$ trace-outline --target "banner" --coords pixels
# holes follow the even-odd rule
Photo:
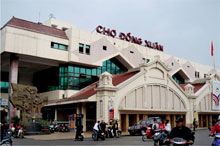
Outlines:
[[[220,82],[218,81],[213,81],[213,86],[212,101],[212,110],[216,111],[220,111],[220,102],[219,104],[220,98]]]

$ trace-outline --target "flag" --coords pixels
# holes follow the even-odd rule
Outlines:
[[[211,56],[213,56],[213,52],[214,50],[213,46],[213,42],[211,42]]]
[[[217,105],[219,105],[219,98],[214,94],[212,94],[212,98],[216,104]]]

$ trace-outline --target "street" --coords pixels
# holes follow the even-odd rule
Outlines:
[[[98,140],[100,141],[93,141],[92,138],[85,138],[85,140],[83,141],[73,141],[72,139],[60,140],[36,140],[24,138],[25,139],[13,139],[13,145],[20,146],[52,146],[52,145],[56,146],[75,145],[115,145],[113,146],[120,145],[145,145],[152,146],[153,144],[152,140],[146,141],[148,142],[144,142],[141,140],[141,136],[123,136],[119,138],[111,138],[107,139],[104,141]],[[208,135],[209,135],[209,131],[207,130],[198,130],[195,135],[196,137],[195,143],[194,146],[210,146],[213,140],[213,138],[209,138]]]

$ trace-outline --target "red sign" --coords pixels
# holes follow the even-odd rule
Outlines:
[[[145,40],[143,41],[141,40],[143,39],[132,36],[130,32],[126,34],[121,32],[119,34],[119,38],[122,40],[126,40],[126,41],[140,45],[142,45],[143,43],[144,41],[144,45],[146,47],[147,47],[161,51],[163,51],[163,46],[158,44],[157,42],[153,43],[149,41]],[[118,35],[117,34],[116,30],[112,29],[112,30],[108,28],[108,29],[100,25],[98,26],[97,26],[96,30],[97,32],[102,34],[105,35],[110,36],[114,38]]]
[[[113,120],[114,118],[114,110],[110,110],[112,111],[109,111],[109,120]]]

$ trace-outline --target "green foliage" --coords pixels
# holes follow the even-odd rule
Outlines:
[[[45,120],[39,120],[39,123],[43,129],[48,129],[49,127],[49,122]]]
[[[10,119],[10,123],[14,123],[15,125],[20,123],[20,119],[16,116],[15,116]]]

